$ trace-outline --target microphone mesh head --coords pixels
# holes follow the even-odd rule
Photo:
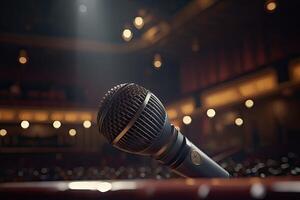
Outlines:
[[[139,115],[131,127],[121,138],[115,145],[119,148],[128,151],[136,153],[145,149],[150,146],[155,139],[159,136],[164,125],[166,114],[164,107],[157,97],[144,88],[136,84],[123,84],[116,86],[107,92],[100,104],[98,115],[98,124],[100,133],[104,135],[111,144],[116,137],[120,134],[133,118]],[[150,93],[150,97],[148,102],[142,111],[139,114],[139,109],[141,109],[148,93]]]

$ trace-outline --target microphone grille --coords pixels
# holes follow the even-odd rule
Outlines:
[[[133,117],[138,110],[144,99],[147,93],[147,90],[134,84],[121,84],[114,87],[106,93],[100,104],[98,115],[98,120],[100,131],[108,140],[111,143],[117,136],[126,126]]]
[[[151,96],[147,104],[141,114],[133,125],[124,136],[120,139],[118,143],[118,147],[126,150],[134,152],[138,152],[143,150],[150,146],[156,138],[160,136],[161,131],[164,125],[166,114],[165,110],[163,106],[155,95],[151,94]]]
[[[128,151],[135,152],[143,150],[151,145],[153,140],[157,138],[163,127],[165,121],[166,115],[165,109],[157,97],[144,88],[136,84],[122,84],[113,88],[105,95],[100,104],[98,115],[98,122],[99,130],[107,139],[111,144],[135,116],[143,104],[148,93],[151,95],[148,102],[132,126],[115,145],[117,147]]]

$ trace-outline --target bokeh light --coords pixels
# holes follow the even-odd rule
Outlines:
[[[235,123],[237,126],[241,126],[243,123],[243,119],[241,118],[237,118],[235,119]]]
[[[73,137],[73,135],[74,137],[77,133],[75,129],[70,129],[69,131],[69,135]]]
[[[144,19],[142,17],[138,16],[136,17],[135,18],[133,23],[134,25],[137,29],[141,29],[144,25]]]
[[[53,127],[57,129],[61,127],[61,122],[59,121],[54,121],[53,123]]]
[[[183,123],[187,125],[189,125],[192,121],[192,120],[191,116],[187,116],[189,115],[183,117]]]
[[[24,130],[25,129],[29,128],[30,124],[28,121],[24,120],[21,122],[21,126]]]
[[[1,129],[0,132],[0,136],[4,136],[3,137],[7,135],[7,131],[5,129]]]
[[[91,126],[91,121],[87,120],[86,119],[83,123],[83,127],[86,128],[90,128]]]
[[[132,31],[129,29],[124,29],[122,34],[122,38],[126,41],[128,42],[129,41],[132,39],[133,35]]]
[[[213,109],[208,109],[206,113],[209,118],[213,118],[216,114],[216,111]]]
[[[268,1],[266,4],[266,8],[268,12],[274,12],[277,7],[277,5],[276,1]]]
[[[245,101],[245,106],[248,108],[252,108],[254,105],[254,101],[250,99],[249,99]]]

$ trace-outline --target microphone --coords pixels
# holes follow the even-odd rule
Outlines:
[[[127,152],[147,156],[151,156],[163,164],[169,167],[178,174],[184,177],[196,178],[197,177],[220,177],[227,178],[231,175],[193,144],[170,123],[164,107],[158,98],[148,90],[143,87],[133,83],[124,83],[116,86],[109,90],[101,100],[97,118],[97,122],[99,131],[112,145],[121,150]]]

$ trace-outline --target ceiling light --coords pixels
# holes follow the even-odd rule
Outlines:
[[[214,109],[208,109],[206,114],[208,114],[206,115],[210,118],[213,118],[216,114],[216,113]]]
[[[74,129],[70,129],[69,131],[69,135],[73,137],[74,136],[76,135],[76,130]]]
[[[124,29],[122,34],[122,38],[126,41],[127,41],[127,42],[131,40],[133,36],[133,34],[131,30],[127,28],[128,29]]]
[[[191,116],[187,116],[189,115],[183,117],[183,123],[187,125],[189,125],[192,121],[192,120]]]
[[[83,123],[84,128],[90,128],[91,126],[91,121],[87,120],[86,119]]]
[[[237,118],[235,119],[235,123],[237,126],[241,126],[243,123],[243,119],[241,118]]]
[[[136,17],[135,18],[133,23],[134,25],[137,29],[141,29],[144,25],[144,21],[142,17],[138,16]]]
[[[28,121],[24,120],[21,122],[21,126],[24,130],[25,129],[29,128],[30,125]]]
[[[61,127],[61,122],[56,120],[56,121],[53,122],[53,127],[57,129]]]

